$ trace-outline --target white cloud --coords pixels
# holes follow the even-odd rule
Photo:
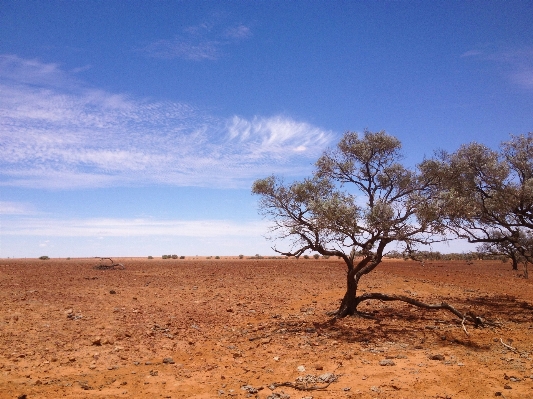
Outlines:
[[[239,222],[224,220],[165,220],[143,219],[119,219],[105,218],[83,219],[69,219],[65,220],[41,218],[13,219],[2,228],[2,236],[34,236],[57,237],[143,237],[154,236],[177,237],[194,237],[198,238],[236,236],[260,236],[267,230],[268,222]]]
[[[311,163],[331,140],[334,134],[304,122],[281,116],[246,118],[235,116],[224,119],[211,117],[183,103],[167,102],[151,102],[87,87],[73,80],[56,66],[22,59],[12,56],[0,56],[0,183],[5,186],[63,188],[99,187],[125,185],[163,184],[185,186],[238,187],[249,186],[252,179],[274,173],[296,176],[309,173]],[[8,64],[7,72],[1,66]]]
[[[33,206],[25,203],[15,202],[4,201],[0,201],[0,215],[24,215],[33,214],[34,210]]]

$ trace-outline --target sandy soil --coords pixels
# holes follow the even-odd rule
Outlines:
[[[423,265],[413,262],[387,261],[361,283],[360,290],[408,295],[432,303],[446,301],[461,310],[475,312],[496,324],[478,330],[467,324],[468,335],[462,330],[461,321],[445,311],[424,311],[399,303],[368,302],[362,309],[374,313],[375,319],[352,317],[332,323],[326,312],[336,309],[344,292],[345,267],[339,260],[278,260],[220,259],[177,260],[119,259],[125,270],[96,270],[97,259],[50,260],[46,261],[2,259],[0,265],[0,398],[268,398],[492,398],[533,398],[533,281],[518,277],[506,263],[482,261],[469,265],[464,262],[434,262]],[[290,383],[277,387],[272,383]]]

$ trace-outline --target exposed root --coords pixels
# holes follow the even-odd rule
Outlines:
[[[462,320],[462,326],[468,336],[465,324],[466,321],[473,323],[475,327],[478,327],[485,324],[485,320],[469,312],[464,314],[460,312],[452,306],[447,303],[443,302],[439,304],[428,304],[406,296],[398,295],[390,295],[379,293],[365,293],[357,298],[357,304],[367,300],[396,301],[405,302],[421,308],[435,310],[445,310],[450,312]]]

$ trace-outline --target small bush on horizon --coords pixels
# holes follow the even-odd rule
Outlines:
[[[171,258],[174,259],[178,259],[178,255],[172,255]]]
[[[148,259],[153,259],[153,256],[148,256]]]
[[[49,256],[40,256],[39,259],[42,260],[49,260],[50,259]]]
[[[239,259],[243,259],[244,257],[245,256],[241,254],[240,256],[239,254]]]
[[[309,259],[309,255],[305,254],[307,255],[304,255],[304,259]]]
[[[315,259],[319,259],[320,255],[318,254],[314,254],[313,257]]]
[[[220,259],[220,256],[215,256],[215,259]]]
[[[162,259],[166,259],[169,257],[166,255],[162,255]]]
[[[185,256],[180,256],[179,259],[185,259]]]

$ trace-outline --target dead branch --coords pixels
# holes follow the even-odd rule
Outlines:
[[[302,391],[324,390],[326,390],[332,382],[330,382],[323,386],[311,385],[313,386],[307,386],[306,384],[302,384],[290,382],[283,382],[281,383],[272,383],[269,387],[269,389],[273,390],[277,388],[278,387],[284,386],[293,388]]]
[[[379,293],[365,293],[357,298],[357,302],[360,303],[367,300],[398,301],[402,301],[421,308],[435,310],[447,310],[463,321],[463,327],[466,333],[466,328],[464,328],[464,322],[469,321],[473,323],[475,327],[477,327],[484,324],[485,322],[482,318],[470,313],[463,314],[447,303],[443,302],[439,304],[428,304],[406,296],[398,295],[390,295]]]
[[[121,270],[125,269],[124,265],[120,263],[114,263],[112,259],[108,257],[96,257],[97,259],[99,258],[100,260],[100,264],[94,266],[95,269],[100,270],[113,270],[116,268]],[[110,265],[108,264],[103,264],[104,260],[108,260],[112,263]]]

